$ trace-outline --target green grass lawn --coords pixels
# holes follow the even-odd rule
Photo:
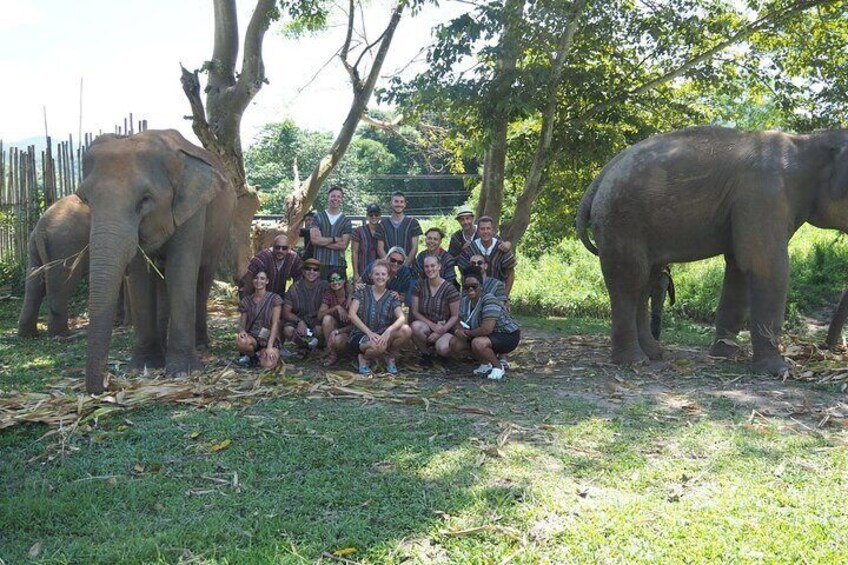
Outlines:
[[[606,364],[608,324],[604,320],[520,318],[529,338],[506,382],[492,384],[469,377],[470,364],[433,376],[420,372],[401,376],[399,390],[442,403],[415,404],[339,399],[285,387],[286,379],[268,376],[273,394],[244,401],[222,399],[204,407],[159,405],[107,416],[67,435],[59,447],[46,426],[27,423],[0,431],[0,562],[91,563],[137,562],[264,563],[338,562],[393,563],[848,563],[848,439],[844,393],[836,386],[752,376],[738,363],[710,363],[696,352],[709,342],[709,332],[693,324],[673,321],[664,334],[672,345],[672,362],[651,367],[619,369]],[[13,335],[18,302],[0,301],[0,397],[12,390],[38,391],[63,377],[82,375],[85,339],[23,341]],[[223,360],[233,359],[228,326],[213,327],[213,353]],[[322,383],[326,375],[311,362],[288,370],[309,382]],[[113,342],[112,361],[127,361],[131,334],[124,333]],[[380,380],[354,386],[379,388]]]

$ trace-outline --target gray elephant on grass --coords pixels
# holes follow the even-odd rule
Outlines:
[[[842,331],[848,318],[848,289],[842,295],[836,310],[830,323],[826,340],[826,346],[832,350],[837,350],[842,344]]]
[[[577,231],[586,248],[599,256],[612,308],[612,360],[618,364],[661,358],[663,352],[649,329],[647,302],[649,285],[665,263],[693,261],[721,254],[726,258],[725,278],[716,319],[716,338],[709,351],[712,355],[732,358],[739,352],[735,340],[749,314],[754,370],[778,374],[789,369],[778,348],[785,312],[789,274],[788,241],[804,221],[821,228],[848,229],[848,130],[833,130],[798,136],[779,132],[746,132],[720,127],[697,127],[651,137],[619,153],[601,172],[584,195],[577,218]],[[590,227],[594,231],[595,246],[587,234]]]
[[[59,200],[49,207],[39,219],[28,239],[28,260],[24,299],[18,326],[18,335],[22,337],[34,337],[37,333],[37,319],[42,302],[46,297],[48,305],[47,322],[49,336],[61,336],[69,333],[68,320],[68,306],[71,295],[82,277],[87,274],[89,265],[87,248],[90,228],[90,209],[75,195],[69,195]],[[124,299],[125,293],[122,285],[115,319],[115,323],[128,325],[130,321],[128,306]]]
[[[167,374],[180,375],[202,367],[194,346],[207,343],[206,305],[214,274],[231,223],[236,196],[219,159],[211,153],[188,142],[176,130],[149,130],[130,137],[101,136],[92,143],[83,160],[84,175],[79,194],[91,209],[89,307],[90,318],[86,372],[86,389],[91,393],[103,392],[103,374],[111,342],[112,319],[122,276],[127,268],[136,342],[132,366],[137,367],[165,367]]]

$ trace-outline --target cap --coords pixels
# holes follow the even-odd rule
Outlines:
[[[319,267],[321,266],[320,261],[314,258],[309,258],[303,261],[303,266],[308,266]]]
[[[461,216],[468,215],[474,216],[474,213],[467,205],[463,205],[458,208],[456,215],[456,219],[459,219]]]
[[[381,210],[378,204],[372,203],[367,206],[367,214],[370,214],[369,215],[373,213],[381,214]]]

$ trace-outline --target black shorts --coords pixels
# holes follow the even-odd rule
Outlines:
[[[486,336],[490,339],[492,346],[492,350],[497,354],[506,354],[516,349],[520,339],[520,330],[516,330],[510,333],[494,332]]]

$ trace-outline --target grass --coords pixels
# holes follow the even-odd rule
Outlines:
[[[0,430],[0,562],[87,563],[141,562],[294,563],[349,561],[367,563],[715,563],[836,563],[848,561],[848,434],[840,417],[819,429],[820,411],[845,399],[816,384],[776,382],[747,375],[741,365],[688,362],[656,372],[612,368],[597,361],[604,355],[589,346],[569,353],[571,360],[540,373],[516,373],[503,383],[487,384],[461,374],[455,378],[420,377],[419,394],[461,406],[483,407],[489,415],[448,408],[312,398],[307,394],[270,397],[256,403],[218,402],[204,410],[177,406],[153,406],[106,419],[69,437],[65,455],[47,459],[46,427],[27,425]],[[0,395],[12,390],[38,390],[61,376],[81,374],[86,340],[19,340],[13,333],[19,301],[0,301]],[[609,326],[602,318],[520,318],[525,329],[564,336],[580,334],[602,343]],[[709,342],[708,330],[675,314],[663,334],[673,344],[699,346]],[[231,359],[229,327],[213,327],[213,353]],[[114,341],[112,359],[126,360],[131,337],[124,333]],[[536,345],[535,357],[556,356],[565,341]],[[304,365],[304,378],[320,380],[323,374],[313,365]],[[229,439],[226,449],[212,449]]]

